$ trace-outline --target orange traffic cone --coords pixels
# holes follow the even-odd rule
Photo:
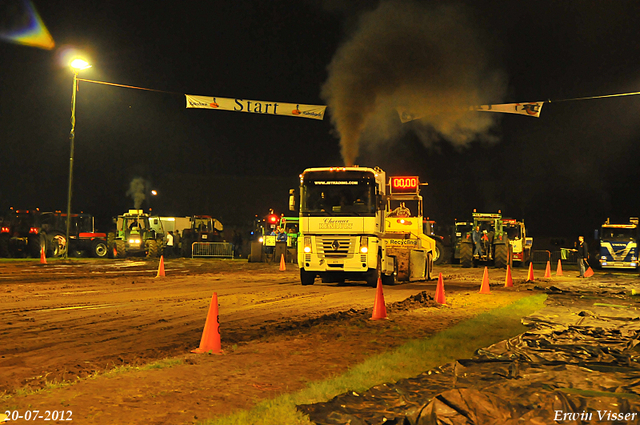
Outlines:
[[[386,306],[385,303],[384,298],[381,278],[379,278],[377,284],[376,296],[375,296],[373,312],[371,320],[376,320],[383,319],[387,318]]]
[[[533,264],[534,263],[530,262],[529,270],[528,272],[527,281],[531,281],[532,282],[534,281],[534,277]]]
[[[548,261],[547,264],[544,277],[546,278],[550,278],[551,276],[550,261]]]
[[[114,245],[113,252],[113,258],[117,258],[117,250],[115,246]]]
[[[156,277],[165,277],[165,273],[163,256],[161,256],[157,275]]]
[[[558,262],[556,274],[556,276],[563,276],[563,273],[561,263],[561,259],[559,259]]]
[[[482,284],[479,293],[486,294],[490,293],[489,279],[488,274],[488,267],[485,266],[482,282]]]
[[[438,281],[436,290],[435,295],[435,301],[440,304],[446,304],[445,292],[444,288],[443,279],[442,273],[439,273]]]
[[[281,271],[286,271],[286,268],[284,254],[282,254],[281,257],[279,269]]]
[[[505,280],[505,287],[513,287],[513,283],[511,269],[509,265],[507,265],[507,268]]]
[[[222,354],[219,327],[219,321],[218,306],[217,293],[214,292],[212,298],[209,310],[201,339],[199,348],[191,351],[193,353],[204,353],[208,352],[214,354]]]
[[[45,252],[45,249],[43,245],[41,248],[40,264],[47,264]]]

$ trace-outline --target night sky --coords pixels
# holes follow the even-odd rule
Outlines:
[[[73,210],[93,213],[105,231],[110,218],[134,206],[127,193],[134,178],[144,179],[146,193],[155,188],[159,195],[142,203],[161,215],[213,214],[226,225],[241,225],[271,208],[286,213],[288,189],[296,186],[299,174],[307,167],[342,165],[347,129],[356,135],[356,165],[381,167],[390,175],[418,175],[430,185],[424,189],[425,214],[443,224],[467,218],[473,209],[524,219],[532,236],[574,236],[592,233],[607,217],[623,220],[639,215],[640,95],[578,101],[574,98],[640,91],[640,1],[393,1],[266,1],[151,2],[33,1],[56,46],[49,50],[7,42],[0,42],[0,208],[66,209],[69,160],[69,139],[73,74],[64,62],[65,52],[79,48],[93,66],[78,77],[159,90],[144,91],[80,82],[78,90]],[[324,120],[185,108],[184,94],[329,105]],[[454,121],[441,111],[463,102],[508,103],[548,100],[539,117],[471,112]],[[438,119],[400,124],[391,107],[399,91],[410,92],[412,105],[434,113]],[[461,138],[459,129],[480,129]]]

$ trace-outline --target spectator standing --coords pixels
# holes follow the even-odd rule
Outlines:
[[[175,230],[174,237],[173,236],[174,250],[174,254],[177,258],[181,256],[181,246],[180,248],[181,237],[179,231],[180,230]]]
[[[287,234],[282,228],[278,228],[277,230],[276,241],[279,242],[287,242]]]
[[[577,262],[579,267],[580,273],[578,277],[580,278],[584,278],[586,269],[588,263],[587,262],[589,257],[588,246],[584,239],[583,235],[578,237],[577,250],[573,250],[577,252]]]
[[[482,244],[482,236],[480,230],[480,226],[476,226],[472,233],[472,238],[475,248],[474,255],[478,255],[482,256],[483,255]]]
[[[167,258],[173,256],[174,245],[174,241],[173,232],[169,231],[167,235],[166,246],[165,255],[166,253]]]

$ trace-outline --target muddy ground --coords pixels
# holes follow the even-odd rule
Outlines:
[[[441,306],[433,302],[436,280],[383,287],[389,319],[371,321],[375,289],[358,282],[342,285],[319,282],[306,288],[299,284],[297,266],[289,264],[286,271],[280,271],[277,264],[249,263],[242,260],[174,259],[164,261],[166,277],[157,277],[158,262],[126,260],[93,260],[51,261],[44,266],[37,261],[0,262],[0,394],[4,394],[2,411],[10,409],[71,410],[75,423],[92,424],[119,423],[143,424],[191,423],[248,408],[263,399],[304,388],[308,382],[333,377],[374,354],[387,351],[409,340],[431,335],[480,312],[499,307],[563,280],[576,280],[574,272],[567,271],[564,277],[536,278],[536,285],[525,284],[526,270],[513,269],[514,288],[504,288],[505,270],[490,269],[491,294],[478,294],[484,269],[462,269],[453,265],[435,269],[443,274],[448,305]],[[199,343],[214,291],[218,296],[220,329],[223,355],[191,354]],[[103,375],[118,366],[140,366],[160,359],[176,359],[184,361],[178,366]],[[25,389],[41,389],[51,382],[76,382],[72,385],[25,396]]]

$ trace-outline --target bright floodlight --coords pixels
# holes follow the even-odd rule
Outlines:
[[[75,59],[71,61],[70,66],[75,70],[82,70],[92,67],[87,62],[81,59]]]

